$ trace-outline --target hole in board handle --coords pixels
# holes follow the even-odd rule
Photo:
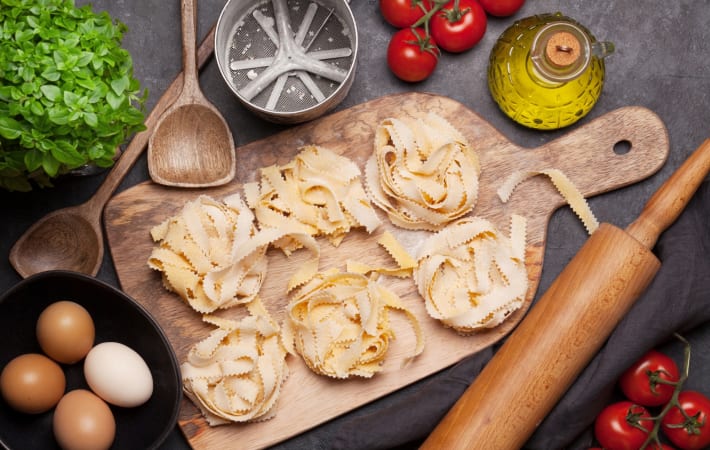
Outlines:
[[[627,140],[621,140],[614,144],[613,149],[614,153],[618,155],[625,155],[631,150],[632,146],[631,142]]]

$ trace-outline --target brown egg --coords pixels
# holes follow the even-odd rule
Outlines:
[[[72,364],[84,358],[93,345],[95,337],[95,328],[92,318],[86,309],[77,303],[70,301],[60,301],[53,303],[43,310],[38,319],[36,327],[36,333],[38,341],[43,351],[51,358],[61,363]]]
[[[114,441],[116,428],[115,420],[112,412],[107,404],[92,392],[82,389],[78,389],[69,392],[60,400],[55,410],[53,420],[53,431],[55,438],[62,449],[67,450],[93,450],[108,449]]]
[[[29,353],[18,356],[7,364],[0,375],[0,390],[3,397],[11,407],[21,412],[32,414],[38,414],[49,410],[57,404],[64,394],[66,383],[64,372],[58,364],[45,356],[40,354]]]

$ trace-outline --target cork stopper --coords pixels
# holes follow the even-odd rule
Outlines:
[[[577,62],[581,54],[581,44],[577,37],[571,33],[566,31],[560,31],[554,33],[548,40],[545,51],[546,56],[550,64],[556,67],[561,68],[569,67]]]

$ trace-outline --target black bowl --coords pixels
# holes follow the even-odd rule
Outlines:
[[[28,352],[42,353],[35,334],[36,321],[43,309],[55,301],[70,300],[83,305],[93,318],[96,330],[95,344],[108,341],[115,341],[127,345],[140,354],[150,368],[154,383],[153,394],[147,402],[135,408],[110,407],[116,420],[116,434],[112,449],[146,449],[157,448],[175,427],[182,394],[182,384],[178,362],[170,343],[158,324],[144,308],[123,292],[95,278],[69,271],[50,271],[38,274],[23,280],[0,297],[0,370],[15,357]],[[0,445],[10,449],[59,449],[52,432],[53,410],[37,415],[22,414],[14,410],[0,396]],[[72,365],[62,364],[67,380],[67,391],[79,388],[88,389],[83,373],[83,360]]]

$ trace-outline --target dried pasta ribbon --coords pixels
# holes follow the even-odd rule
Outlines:
[[[406,250],[389,231],[385,231],[376,242],[382,246],[397,263],[397,267],[373,267],[358,261],[349,260],[346,262],[347,266],[347,272],[356,273],[366,275],[381,274],[403,278],[409,278],[412,274],[412,270],[417,266],[417,262]]]
[[[424,298],[427,314],[461,333],[470,333],[478,330],[497,326],[524,303],[528,282],[524,259],[525,251],[525,218],[515,215],[511,218],[511,238],[504,236],[487,220],[476,217],[469,217],[458,220],[425,241],[418,254],[418,265],[414,272],[413,277],[419,293]]]
[[[440,116],[430,113],[424,119],[388,118],[381,122],[376,130],[373,155],[368,159],[365,170],[366,182],[373,203],[385,211],[394,225],[409,229],[436,231],[442,228],[452,221],[465,215],[473,209],[477,200],[480,170],[478,156],[461,133]]]
[[[390,340],[394,338],[394,332],[390,326],[388,315],[393,310],[405,314],[416,334],[416,345],[409,357],[413,358],[423,351],[423,339],[419,324],[414,314],[408,311],[396,295],[370,278],[360,274],[343,273],[333,269],[319,274],[297,291],[287,307],[287,313],[282,332],[284,345],[290,353],[300,354],[308,367],[315,373],[341,379],[356,376],[368,378],[381,370]]]
[[[198,407],[211,426],[235,422],[249,422],[269,419],[274,416],[276,403],[282,386],[289,373],[286,361],[287,353],[280,340],[279,326],[268,316],[258,297],[249,305],[252,314],[238,321],[207,315],[203,317],[204,321],[216,326],[209,336],[196,344],[190,349],[186,360],[181,366],[184,392]]]
[[[311,145],[303,147],[293,160],[282,166],[273,165],[260,169],[260,181],[246,184],[244,190],[247,203],[253,210],[261,228],[272,227],[279,228],[286,224],[293,228],[314,236],[326,236],[336,247],[352,227],[364,227],[369,234],[382,223],[368,199],[360,180],[360,171],[356,164],[347,158],[322,147]],[[286,239],[274,244],[288,253],[299,247],[298,243]]]
[[[317,272],[320,250],[316,241],[299,227],[286,225],[278,229],[257,230],[254,221],[254,216],[238,194],[232,194],[221,202],[204,195],[186,203],[180,212],[151,230],[152,237],[157,243],[148,260],[149,267],[162,273],[164,286],[177,294],[196,311],[204,314],[250,302],[257,296],[267,272],[268,264],[266,253],[269,245],[280,240],[288,239],[309,250],[313,256],[295,273],[289,282],[288,291],[304,283]]]
[[[502,202],[507,202],[517,186],[526,180],[530,178],[541,174],[549,177],[555,187],[582,222],[588,233],[591,234],[599,227],[599,223],[583,195],[570,179],[561,170],[549,168],[538,171],[521,171],[515,172],[508,177],[498,190],[498,195]]]

